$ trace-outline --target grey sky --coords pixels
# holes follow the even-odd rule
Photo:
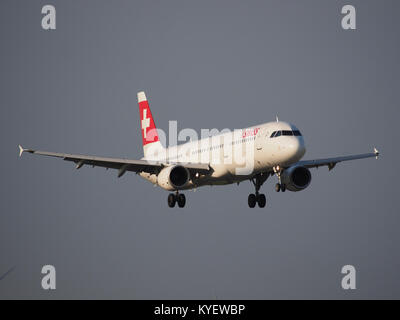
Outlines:
[[[0,282],[0,298],[114,298],[153,299],[196,298],[200,299],[331,298],[400,298],[399,203],[397,197],[400,176],[398,167],[399,151],[399,5],[398,1],[350,1],[357,8],[357,31],[343,31],[340,26],[341,8],[347,1],[23,1],[7,0],[0,3],[1,39],[1,162],[0,269],[5,271],[14,265],[18,267]],[[181,210],[167,208],[166,192],[129,173],[118,180],[113,170],[84,168],[77,171],[71,163],[28,155],[18,158],[18,145],[50,151],[136,158],[143,157],[135,92],[145,90],[158,128],[167,129],[169,120],[178,120],[178,128],[238,128],[278,119],[294,123],[304,133],[307,149],[305,159],[369,152],[376,146],[382,154],[379,160],[370,159],[340,164],[330,173],[325,167],[312,171],[313,179],[309,188],[301,192],[276,193],[273,189],[275,178],[268,180],[260,190],[267,194],[267,208],[248,209],[247,194],[254,191],[251,183],[222,187],[206,187],[194,192],[186,192],[187,206]],[[57,290],[48,293],[41,289],[41,267],[47,264],[55,265],[57,272]],[[357,268],[357,290],[350,292],[341,290],[341,267],[350,263]],[[57,11],[57,30],[48,32],[41,29],[41,6],[50,2]]]

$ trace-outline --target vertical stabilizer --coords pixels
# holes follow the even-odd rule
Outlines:
[[[154,155],[163,149],[158,135],[156,126],[150,109],[148,101],[146,97],[145,92],[142,91],[137,94],[139,108],[140,118],[140,125],[141,129],[143,146],[144,154],[145,158],[149,157]]]

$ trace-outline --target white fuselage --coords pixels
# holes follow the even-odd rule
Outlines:
[[[258,173],[271,171],[276,166],[287,166],[297,162],[302,158],[306,150],[304,140],[295,126],[285,122],[278,121],[266,123],[244,129],[237,130],[198,140],[156,151],[145,159],[164,161],[172,163],[202,163],[209,164],[213,170],[212,174],[196,177],[183,189],[189,189],[204,185],[217,185],[234,183],[249,179]],[[157,178],[156,174],[141,173],[140,176],[157,185]],[[280,136],[270,137],[273,132],[280,132]],[[169,187],[164,189],[171,190]]]

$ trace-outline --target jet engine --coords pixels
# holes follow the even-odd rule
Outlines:
[[[281,176],[281,180],[282,184],[284,184],[288,190],[293,191],[299,191],[303,190],[308,187],[311,181],[311,172],[306,167],[300,166],[292,166],[282,172]]]
[[[157,178],[157,182],[159,186],[166,190],[175,190],[184,189],[189,184],[190,176],[188,169],[180,165],[175,165],[173,166],[166,167],[160,171]]]

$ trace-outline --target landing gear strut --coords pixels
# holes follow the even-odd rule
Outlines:
[[[255,177],[251,179],[251,181],[255,187],[255,194],[250,194],[248,197],[248,204],[250,208],[254,208],[257,203],[260,208],[261,208],[265,207],[266,203],[266,196],[263,194],[259,194],[259,190],[262,185],[267,179],[269,175],[268,173],[260,173],[255,176]]]
[[[279,165],[275,167],[273,167],[274,172],[277,176],[278,178],[278,182],[275,186],[276,193],[277,192],[281,191],[285,193],[286,187],[283,183],[282,185],[281,179],[282,167],[281,169]]]
[[[176,194],[172,193],[169,194],[167,199],[168,201],[168,206],[171,208],[173,208],[177,202],[178,206],[178,207],[182,208],[184,207],[186,203],[186,199],[184,194],[180,194],[177,190]]]

